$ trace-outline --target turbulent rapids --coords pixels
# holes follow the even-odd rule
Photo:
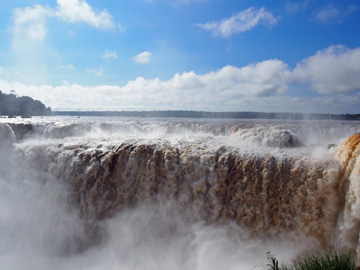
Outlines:
[[[360,122],[317,122],[206,120],[83,119],[61,118],[36,118],[31,120],[3,119],[0,124],[1,176],[0,236],[5,244],[0,244],[0,263],[9,265],[7,269],[23,269],[15,259],[31,253],[32,266],[47,268],[50,264],[52,269],[73,269],[80,266],[89,269],[238,269],[254,269],[261,266],[267,250],[282,252],[285,258],[291,259],[303,252],[314,249],[347,248],[359,255],[360,203]],[[33,245],[38,245],[36,255],[29,251]],[[63,256],[72,259],[63,260]]]

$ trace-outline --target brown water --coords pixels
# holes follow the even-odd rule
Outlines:
[[[12,158],[3,163],[1,170],[6,173],[2,180],[8,191],[3,201],[8,206],[17,194],[23,198],[18,207],[11,205],[19,219],[29,223],[31,233],[38,240],[38,223],[45,232],[36,258],[45,259],[60,269],[69,269],[81,265],[89,267],[85,260],[92,261],[95,269],[217,269],[254,269],[260,266],[268,249],[289,260],[306,251],[331,248],[348,248],[359,254],[360,208],[360,134],[350,135],[359,131],[360,124],[352,122],[294,122],[169,120],[81,120],[67,119],[45,120],[38,119],[21,122],[3,123],[1,127],[3,139],[2,148],[4,153],[11,152]],[[20,239],[8,237],[19,224],[5,214],[1,224],[12,224],[11,228],[6,226],[3,235],[16,246],[25,241],[30,248],[34,242],[32,236],[25,232]],[[23,252],[2,246],[3,253],[9,262]],[[29,202],[36,205],[38,199],[40,204],[36,212],[29,206]],[[61,256],[69,256],[74,263],[62,261]],[[18,173],[8,173],[14,167]],[[39,217],[38,210],[47,214]],[[33,219],[46,221],[37,223]]]

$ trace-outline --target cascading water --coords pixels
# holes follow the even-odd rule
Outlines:
[[[265,254],[268,250],[290,260],[306,250],[345,247],[359,253],[360,208],[359,155],[360,135],[349,136],[360,131],[360,123],[348,122],[230,121],[180,120],[73,119],[69,118],[47,119],[34,118],[30,120],[5,120],[0,124],[1,178],[0,235],[4,240],[0,247],[0,263],[7,269],[26,269],[28,264],[38,268],[67,269],[81,268],[96,269],[258,269],[267,262]]]
[[[341,173],[342,177],[346,183],[346,195],[344,198],[345,201],[343,210],[340,215],[338,226],[338,240],[341,245],[356,251],[358,258],[358,264],[360,264],[360,190],[360,132],[349,137],[341,146],[338,151],[337,155],[341,165]]]

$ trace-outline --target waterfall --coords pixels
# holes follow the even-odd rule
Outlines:
[[[34,196],[39,196],[48,189],[53,190],[46,197],[43,207],[48,210],[46,204],[56,207],[47,200],[61,201],[63,220],[53,227],[64,233],[65,237],[56,238],[56,254],[87,254],[96,248],[108,249],[111,242],[124,254],[128,252],[125,244],[135,247],[147,240],[162,247],[171,246],[176,253],[182,252],[187,265],[184,269],[197,269],[193,256],[183,251],[190,248],[197,234],[196,255],[204,246],[203,238],[214,234],[214,240],[236,249],[236,243],[250,243],[255,249],[243,248],[241,254],[256,250],[259,246],[254,242],[260,241],[264,247],[275,249],[294,243],[293,254],[287,254],[288,259],[308,249],[348,248],[359,254],[360,206],[360,157],[360,134],[351,135],[359,131],[359,123],[321,122],[307,123],[303,122],[219,121],[142,121],[116,120],[111,121],[41,120],[23,123],[7,122],[0,124],[1,147],[3,163],[0,170],[7,172],[11,169],[15,173],[7,173],[1,183],[9,185],[6,179],[29,179],[25,181],[12,180],[14,185],[32,185],[31,181],[35,182]],[[140,230],[141,240],[136,237],[128,239],[125,232],[134,229]],[[130,258],[130,266],[124,262],[126,269],[139,269]],[[54,219],[51,212],[47,217],[53,225]],[[21,195],[26,197],[27,189],[21,189]],[[121,244],[114,242],[117,237],[121,237]],[[146,257],[154,251],[143,251]],[[180,259],[172,253],[169,258]],[[164,267],[156,261],[156,268]],[[231,235],[231,241],[223,240]],[[51,228],[46,227],[50,236]],[[215,248],[213,252],[223,252]]]
[[[360,187],[360,132],[349,137],[341,146],[338,151],[337,155],[341,165],[341,169],[340,171],[343,178],[346,183],[346,193],[344,197],[344,207],[340,215],[338,227],[338,240],[342,246],[349,248],[356,251],[358,258],[358,264],[360,264]]]

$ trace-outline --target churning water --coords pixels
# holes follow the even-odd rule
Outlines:
[[[126,270],[161,269],[197,270],[204,269],[260,269],[267,263],[266,252],[270,251],[282,260],[290,260],[305,252],[333,247],[349,249],[359,254],[360,208],[360,134],[360,122],[305,122],[245,120],[147,119],[93,118],[51,118],[0,119],[0,269],[122,269]]]

